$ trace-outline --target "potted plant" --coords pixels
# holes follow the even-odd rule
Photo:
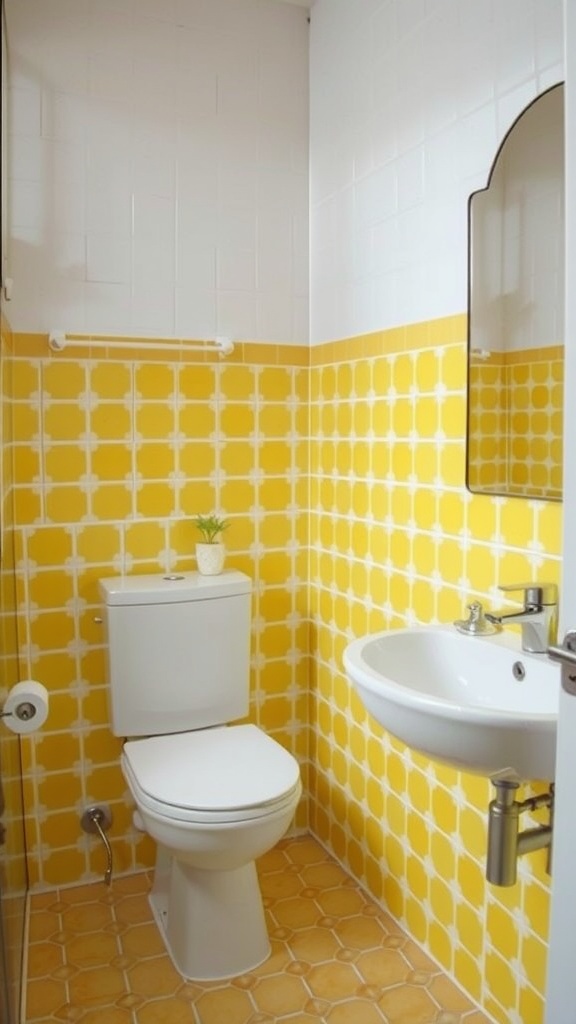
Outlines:
[[[225,546],[220,537],[224,530],[228,528],[229,521],[214,514],[208,515],[196,515],[195,524],[203,539],[196,544],[196,556],[198,571],[203,575],[217,575],[222,571],[225,557]]]

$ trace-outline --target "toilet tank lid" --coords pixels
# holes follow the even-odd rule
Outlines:
[[[204,576],[196,572],[153,574],[107,577],[99,581],[100,591],[105,604],[110,606],[176,603],[197,600],[207,600],[250,593],[252,589],[252,580],[240,571],[230,570],[214,576]]]

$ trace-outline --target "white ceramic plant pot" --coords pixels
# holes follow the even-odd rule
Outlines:
[[[225,556],[225,545],[222,543],[196,543],[196,553],[197,567],[200,574],[205,575],[216,575],[222,572]]]

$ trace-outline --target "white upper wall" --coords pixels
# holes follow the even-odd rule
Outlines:
[[[306,344],[308,334],[308,10],[291,4],[252,0],[7,0],[10,94],[9,114],[10,274],[14,280],[13,298],[6,310],[14,330],[110,332],[197,337],[228,335],[237,339]]]
[[[499,143],[518,114],[539,92],[563,79],[563,0],[316,0],[311,11],[311,341],[315,343],[466,311],[467,299],[467,203],[470,192],[484,186]]]

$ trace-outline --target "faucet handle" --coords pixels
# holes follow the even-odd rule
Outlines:
[[[525,604],[542,605],[556,605],[558,602],[558,586],[554,583],[541,583],[530,582],[526,583],[522,583],[499,585],[498,589],[504,592],[524,591]]]

